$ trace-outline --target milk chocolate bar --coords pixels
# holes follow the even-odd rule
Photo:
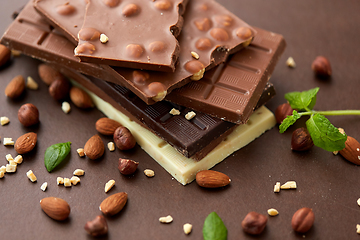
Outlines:
[[[238,18],[219,4],[214,1],[200,0],[193,0],[188,3],[187,10],[184,15],[185,21],[179,40],[181,48],[179,62],[174,73],[165,73],[161,72],[133,70],[124,68],[103,66],[108,72],[104,76],[98,75],[95,77],[116,83],[125,86],[136,94],[148,104],[152,104],[162,99],[168,93],[174,89],[180,87],[193,80],[202,78],[204,70],[208,70],[226,60],[228,55],[238,51],[244,46],[249,44],[256,32],[256,31]],[[55,28],[62,29],[63,33],[71,32],[74,37],[78,30],[71,27],[74,23],[68,18],[61,18],[51,22]],[[50,20],[55,18],[53,7],[43,6],[42,12],[46,12],[45,17]],[[194,58],[195,54],[199,54],[199,59]],[[109,78],[108,73],[112,73],[113,77]],[[76,21],[76,25],[80,24]]]
[[[175,71],[175,63],[179,55],[179,44],[176,38],[181,31],[183,23],[182,15],[185,10],[187,0],[166,0],[152,1],[130,0],[113,0],[107,1],[97,0],[87,1],[86,12],[84,8],[84,0],[37,0],[34,5],[44,16],[55,16],[52,20],[61,23],[61,18],[66,19],[65,23],[71,24],[65,28],[70,30],[65,30],[71,32],[71,28],[78,31],[78,46],[75,50],[75,55],[83,61],[118,66],[153,70],[171,72]],[[43,9],[47,9],[51,13],[47,15]],[[81,29],[74,28],[74,19],[76,27],[80,25]],[[81,17],[83,21],[78,21]]]

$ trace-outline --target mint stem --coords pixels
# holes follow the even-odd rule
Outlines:
[[[360,115],[360,110],[342,110],[324,111],[320,111],[310,110],[312,111],[304,112],[299,112],[299,115],[303,116],[304,115],[311,115],[317,113],[324,115],[356,115]]]

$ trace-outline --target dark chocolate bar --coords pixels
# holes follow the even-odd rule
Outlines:
[[[152,104],[162,99],[167,94],[174,89],[182,86],[194,80],[199,79],[203,76],[203,72],[225,61],[228,55],[237,52],[251,41],[256,31],[238,18],[219,4],[212,0],[193,0],[188,3],[186,14],[184,14],[185,22],[179,40],[181,48],[179,62],[174,73],[167,73],[151,71],[142,71],[116,67],[107,69],[108,73],[112,73],[113,77],[109,79],[107,74],[94,76],[101,79],[125,86],[135,93],[148,104]],[[71,27],[74,23],[68,18],[53,20],[56,16],[53,10],[54,6],[43,6],[42,12],[46,12],[46,16],[54,27],[61,29],[64,34],[72,30],[72,35],[76,34],[77,29]],[[195,59],[192,55],[192,51],[194,56],[199,55],[199,59]],[[80,23],[76,22],[77,26]]]
[[[38,11],[47,17],[53,16],[52,23],[63,24],[69,24],[63,28],[67,33],[74,29],[76,34],[71,34],[79,37],[79,41],[78,46],[75,50],[75,55],[83,61],[116,66],[171,72],[175,71],[175,64],[179,54],[179,44],[176,38],[181,31],[183,23],[182,15],[185,10],[187,0],[163,0],[155,1],[127,0],[117,1],[119,0],[106,1],[96,0],[88,1],[85,12],[84,5],[85,0],[37,0],[34,5]],[[74,28],[74,24],[81,27],[80,32],[78,28]],[[78,21],[80,17],[83,21]],[[46,11],[50,12],[48,15]]]

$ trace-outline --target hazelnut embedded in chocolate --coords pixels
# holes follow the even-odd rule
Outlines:
[[[207,31],[211,28],[212,24],[211,20],[208,18],[201,18],[203,19],[195,20],[194,23],[198,30],[203,31]]]
[[[210,35],[216,40],[221,41],[225,41],[229,40],[229,35],[225,29],[221,28],[214,28],[210,31]]]
[[[136,44],[130,44],[126,46],[126,52],[129,57],[138,58],[143,54],[144,50],[140,45]]]
[[[211,48],[212,44],[210,40],[211,39],[205,38],[201,38],[197,40],[195,44],[195,47],[200,50],[207,50]]]

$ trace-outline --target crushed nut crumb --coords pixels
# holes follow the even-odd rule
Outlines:
[[[275,193],[280,192],[280,182],[276,182],[276,184],[274,186],[274,191]]]
[[[267,211],[270,216],[277,216],[279,213],[276,209],[272,208],[271,209],[267,209],[269,210]]]
[[[5,156],[7,161],[14,160],[11,154],[8,154]]]
[[[83,176],[85,172],[83,171],[85,170],[80,169],[76,169],[75,171],[74,169],[73,175],[79,176]]]
[[[192,111],[191,111],[189,112],[185,115],[185,118],[188,120],[190,120],[196,116],[196,113]]]
[[[3,178],[5,174],[3,171],[0,171],[0,178]]]
[[[61,106],[63,112],[67,114],[68,113],[70,112],[71,108],[70,104],[68,102],[64,101],[62,104],[62,108]]]
[[[85,156],[84,149],[83,148],[79,148],[78,147],[77,152],[80,157],[84,157]]]
[[[15,163],[20,164],[23,162],[23,158],[22,155],[17,155],[14,160]]]
[[[43,191],[46,191],[48,185],[47,182],[45,182],[41,185],[40,189]]]
[[[149,169],[145,169],[144,172],[144,174],[148,177],[154,177],[155,173],[153,170]]]
[[[29,170],[26,174],[30,181],[31,180],[33,182],[37,181],[37,177],[35,175],[32,170]]]
[[[14,57],[19,57],[21,55],[21,51],[13,49],[11,49],[11,55]]]
[[[17,165],[7,164],[6,165],[6,172],[8,173],[12,173],[16,172],[17,168]]]
[[[159,220],[161,223],[171,223],[173,220],[172,216],[169,215],[165,217],[160,217]]]
[[[100,42],[102,43],[106,43],[110,40],[109,39],[105,34],[101,34],[100,37]]]
[[[33,90],[37,90],[38,88],[38,83],[30,76],[27,77],[26,87],[29,89]]]
[[[359,235],[360,233],[360,224],[357,224],[356,227],[356,231]]]
[[[63,179],[64,183],[63,181],[65,187],[71,187],[72,183],[71,185],[71,182],[69,178],[65,178]]]
[[[196,59],[197,61],[199,58],[199,54],[193,51],[191,51],[191,53],[192,57]]]
[[[12,138],[4,138],[3,141],[3,145],[8,146],[13,146],[14,144],[14,140],[13,142]]]
[[[10,121],[8,117],[4,116],[0,118],[0,124],[3,126],[9,123]]]
[[[57,177],[57,185],[64,184],[64,179],[61,177]]]
[[[108,192],[115,184],[115,180],[109,180],[105,185],[105,192]]]
[[[70,181],[73,185],[77,185],[80,181],[80,178],[76,176],[72,176],[74,177],[71,177]]]
[[[0,172],[6,173],[6,167],[4,165],[0,167]]]
[[[169,113],[172,115],[180,115],[180,111],[174,108],[172,108]]]
[[[286,62],[286,65],[291,68],[295,68],[296,66],[296,64],[293,58],[291,57],[289,57]]]
[[[115,146],[114,142],[109,142],[107,145],[107,146],[109,150],[110,152],[111,150],[111,152],[115,150]]]
[[[190,234],[192,230],[192,225],[188,223],[187,223],[183,225],[183,229],[185,234]]]

